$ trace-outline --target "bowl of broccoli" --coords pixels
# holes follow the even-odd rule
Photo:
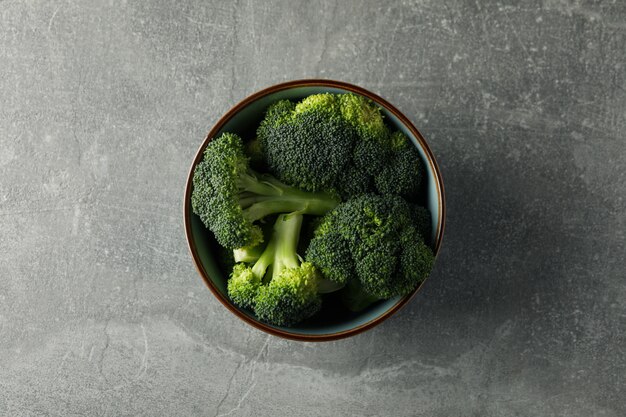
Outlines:
[[[303,341],[333,340],[357,334],[381,323],[409,301],[430,274],[441,244],[445,218],[444,190],[439,168],[428,145],[420,133],[402,113],[384,99],[358,86],[332,80],[298,80],[275,85],[249,96],[226,113],[209,132],[194,158],[187,181],[184,199],[184,222],[188,246],[198,272],[215,297],[228,309],[250,325],[276,336]]]

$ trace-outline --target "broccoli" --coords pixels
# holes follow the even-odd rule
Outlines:
[[[276,244],[276,239],[273,237],[251,267],[243,263],[237,263],[234,267],[227,285],[228,295],[235,304],[243,308],[254,308],[258,292],[267,271],[274,261],[274,256]]]
[[[388,130],[385,124],[379,107],[370,100],[362,96],[349,93],[339,95],[340,109],[344,119],[357,130],[361,139],[367,141],[376,141],[381,142],[385,140],[388,135]]]
[[[429,210],[422,206],[412,205],[411,208],[412,220],[421,236],[422,236],[426,244],[430,244],[431,228],[432,218]]]
[[[385,299],[409,293],[429,274],[434,261],[433,252],[425,243],[414,221],[409,204],[399,196],[382,196],[367,194],[342,203],[326,215],[318,227],[306,253],[306,260],[316,266],[326,278],[346,282],[357,280],[364,291],[374,298]]]
[[[332,282],[323,278],[310,262],[302,262],[296,252],[302,226],[303,216],[297,213],[279,215],[276,221],[271,239],[263,252],[252,267],[240,262],[236,265],[228,283],[228,294],[235,304],[243,308],[253,309],[259,319],[275,325],[289,326],[310,317],[318,311],[321,305],[321,293],[331,292],[341,288],[343,284]]]
[[[336,180],[350,161],[352,149],[356,139],[356,132],[341,116],[335,96],[327,94],[309,96],[297,105],[286,100],[279,101],[270,106],[257,131],[257,135],[268,166],[271,172],[287,184],[309,191],[332,190]]]
[[[339,116],[341,113],[341,102],[338,95],[327,93],[317,94],[308,96],[295,105],[294,110],[296,114],[303,114],[309,112],[324,112],[328,113],[332,116]]]
[[[193,176],[193,191],[191,199],[193,211],[214,234],[219,244],[227,248],[239,248],[249,246],[254,246],[263,240],[263,235],[260,227],[255,222],[273,214],[297,211],[304,214],[322,215],[337,205],[339,201],[337,197],[327,193],[317,193],[307,192],[288,186],[269,175],[260,175],[250,169],[241,137],[231,133],[225,133],[209,143],[204,152],[203,160],[196,166]]]
[[[364,194],[374,192],[372,177],[363,170],[351,164],[350,164],[338,178],[335,187],[342,200],[346,200]]]
[[[380,108],[372,101],[362,96],[350,93],[344,94],[323,93],[309,96],[296,104],[288,100],[278,101],[269,107],[257,133],[261,151],[265,156],[270,171],[287,184],[311,191],[335,191],[344,199],[370,193],[401,195],[410,200],[414,199],[420,187],[422,174],[422,164],[419,154],[407,136],[400,132],[392,133],[386,125]]]
[[[423,167],[418,151],[406,135],[399,131],[396,131],[390,136],[387,149],[386,164],[374,175],[374,181],[377,191],[382,194],[393,194],[402,195],[409,199],[413,199],[417,195],[421,183]]]
[[[363,97],[345,93],[340,99],[342,103],[341,107],[343,116],[358,132],[361,140],[355,144],[353,151],[352,165],[372,178],[375,187],[366,187],[380,194],[392,194],[401,195],[409,199],[414,199],[418,192],[421,183],[423,167],[418,151],[405,134],[399,131],[391,133],[383,121],[383,117],[378,107],[369,100]],[[360,191],[351,195],[364,194]]]

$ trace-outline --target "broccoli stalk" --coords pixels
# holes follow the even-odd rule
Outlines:
[[[242,262],[249,263],[256,262],[259,258],[263,251],[263,246],[260,244],[255,246],[249,247],[238,248],[233,250],[233,257],[235,262],[238,263]]]
[[[288,186],[268,175],[259,175],[250,170],[248,174],[241,175],[239,184],[240,190],[238,197],[239,204],[247,218],[254,222],[272,214],[287,212],[298,212],[315,215],[321,215],[335,207],[339,202],[332,194],[307,192]]]
[[[241,138],[235,134],[226,133],[209,143],[204,153],[204,158],[195,168],[193,178],[192,209],[214,234],[219,244],[230,249],[253,246],[263,241],[263,235],[261,229],[255,222],[269,215],[297,211],[304,214],[321,215],[335,207],[339,202],[338,198],[328,193],[303,191],[285,184],[268,175],[261,175],[250,169]]]

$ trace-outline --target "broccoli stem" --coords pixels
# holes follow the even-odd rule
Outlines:
[[[255,245],[257,246],[238,248],[233,250],[233,255],[235,262],[239,263],[240,262],[250,263],[255,262],[258,260],[264,249],[262,245]]]
[[[285,214],[279,216],[275,224],[274,231],[274,235],[276,238],[276,249],[273,267],[273,271],[279,273],[286,268],[298,268],[300,265],[300,260],[297,255],[297,247],[299,239],[303,218],[302,214],[295,213]]]
[[[276,250],[276,237],[273,235],[268,244],[259,258],[255,263],[252,268],[252,272],[256,278],[257,277],[262,280],[267,271],[268,268],[274,261]]]
[[[339,199],[332,194],[321,192],[308,192],[286,185],[272,177],[259,175],[250,170],[251,174],[245,173],[240,175],[238,187],[242,190],[239,194],[239,204],[250,221],[254,222],[272,214],[281,213],[299,212],[303,214],[322,215],[331,210],[340,203]]]
[[[318,198],[304,198],[296,196],[283,196],[271,198],[259,198],[259,201],[252,204],[243,210],[248,219],[253,222],[261,219],[272,214],[290,212],[298,212],[303,214],[322,215],[331,210],[338,204],[338,201],[331,197],[327,198],[322,197]]]
[[[238,182],[237,186],[243,191],[251,192],[255,194],[266,195],[280,195],[281,193],[280,189],[276,185],[269,181],[259,179],[260,175],[249,169],[248,172],[239,174],[238,178]]]

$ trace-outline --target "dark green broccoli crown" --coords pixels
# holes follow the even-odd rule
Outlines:
[[[321,308],[321,298],[318,294],[317,289],[318,274],[314,266],[304,261],[299,267],[287,268],[274,275],[270,283],[266,286],[261,287],[256,300],[255,312],[260,320],[279,326],[289,326],[313,316]]]
[[[225,132],[222,136],[210,142],[204,152],[204,158],[195,168],[193,178],[193,191],[191,199],[193,211],[199,216],[202,221],[214,234],[219,244],[225,247],[232,248],[253,245],[262,240],[262,231],[246,217],[239,203],[238,195],[240,191],[240,178],[248,175],[248,161],[243,149],[243,141],[236,135]]]
[[[227,285],[228,294],[232,301],[238,306],[242,308],[253,308],[255,304],[255,300],[261,285],[261,279],[253,273],[252,268],[242,263],[238,263],[234,268]]]
[[[342,200],[347,200],[354,197],[374,192],[373,184],[371,176],[364,171],[351,164],[338,177],[335,187]]]
[[[292,114],[295,109],[295,104],[289,100],[281,100],[270,105],[266,111],[266,115],[260,125],[260,129],[269,128],[273,128],[282,123],[283,120],[291,118]]]
[[[317,110],[312,105],[305,110],[293,112],[290,117],[285,116],[265,118],[257,132],[269,169],[281,180],[291,185],[305,190],[314,191],[331,189],[337,177],[349,162],[353,145],[355,141],[355,131],[340,117],[332,117],[330,112]]]
[[[355,167],[370,176],[373,176],[379,173],[389,162],[391,152],[390,151],[387,142],[383,142],[368,140],[361,140],[356,143],[353,152],[353,163]]]
[[[385,124],[381,110],[374,102],[362,96],[353,94],[334,94],[327,93],[308,96],[297,104],[284,100],[271,105],[257,132],[261,146],[270,170],[281,180],[291,185],[311,191],[336,189],[344,199],[367,193],[395,194],[413,198],[419,189],[422,173],[419,154],[407,137],[401,132],[392,133]]]
[[[399,196],[380,196],[368,194],[343,203],[327,214],[315,234],[309,246],[314,249],[307,253],[307,260],[314,264],[327,276],[344,276],[350,263],[344,259],[348,257],[354,266],[353,271],[363,288],[368,294],[380,298],[387,298],[408,293],[413,289],[426,277],[432,266],[434,259],[431,249],[425,245],[411,214],[410,206]],[[343,251],[344,257],[335,257],[323,253],[326,247],[334,251],[338,248]]]
[[[350,278],[355,277],[355,269],[348,242],[340,233],[330,230],[322,231],[323,227],[320,227],[316,232],[307,249],[306,254],[306,259],[312,263],[318,268],[325,278],[335,282],[344,284],[348,282]],[[323,223],[328,226],[331,223]]]
[[[399,131],[392,134],[390,140],[390,151],[383,167],[374,177],[374,181],[377,191],[382,194],[392,194],[401,195],[410,199],[414,198],[418,192],[420,187],[423,174],[422,162],[418,151],[406,135]]]
[[[426,243],[429,244],[430,240],[432,224],[432,218],[429,210],[422,206],[412,205],[411,208],[411,214],[413,219],[413,223],[415,224],[418,231],[423,238]]]

